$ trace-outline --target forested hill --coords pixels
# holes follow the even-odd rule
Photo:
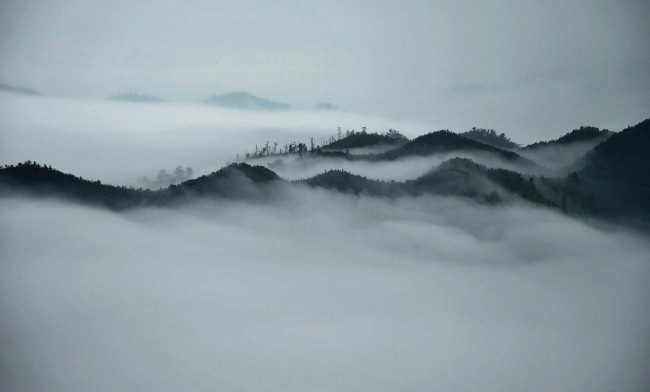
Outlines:
[[[377,155],[378,160],[392,160],[407,156],[423,156],[438,153],[442,153],[464,151],[484,152],[489,153],[506,160],[532,164],[532,163],[518,155],[517,153],[499,148],[473,140],[447,130],[441,130],[420,136],[400,147]]]
[[[565,145],[582,142],[587,142],[600,143],[615,133],[605,129],[602,130],[598,128],[589,126],[583,126],[568,133],[557,139],[546,141],[537,142],[523,147],[524,150],[532,150],[544,147],[558,145]]]
[[[53,196],[118,210],[143,206],[164,206],[176,203],[184,203],[193,198],[219,199],[223,198],[263,200],[283,194],[276,185],[284,184],[283,191],[291,191],[299,184],[341,192],[379,197],[416,196],[426,194],[461,197],[481,203],[499,204],[520,198],[539,205],[552,207],[570,214],[596,217],[650,229],[650,119],[612,135],[592,149],[583,158],[581,169],[563,177],[525,176],[518,172],[499,168],[489,168],[464,158],[449,159],[418,178],[403,182],[374,180],[340,170],[331,170],[301,181],[287,182],[267,168],[243,163],[232,164],[210,174],[157,190],[138,189],[103,184],[99,181],[90,181],[29,161],[0,168],[0,195],[19,193],[41,196]],[[510,160],[520,159],[516,153],[498,149],[447,131],[440,131],[425,135],[386,153],[370,155],[395,159],[406,154],[422,155],[440,151],[462,151],[470,148],[476,151],[488,151]],[[363,164],[372,164],[373,160],[369,159]]]
[[[475,140],[485,144],[491,145],[498,148],[508,150],[513,150],[518,148],[520,146],[518,144],[512,141],[503,133],[499,134],[493,129],[489,129],[479,128],[473,127],[472,129],[466,132],[461,133],[461,135],[467,138]]]
[[[243,163],[229,165],[209,175],[203,176],[158,190],[136,189],[132,187],[116,186],[103,184],[98,180],[92,181],[56,170],[50,166],[29,161],[15,165],[11,165],[0,168],[0,196],[18,193],[25,193],[36,196],[56,197],[93,205],[103,206],[115,210],[122,210],[135,207],[168,205],[190,197],[256,198],[266,196],[263,184],[275,180],[281,180],[275,173],[261,166],[253,166]]]
[[[650,118],[636,125],[614,134],[598,145],[584,158],[586,163],[583,169],[574,174],[575,182],[580,185],[571,189],[574,197],[581,197],[581,189],[589,189],[592,197],[591,212],[614,218],[623,217],[650,222]]]
[[[391,130],[383,134],[376,133],[354,132],[346,135],[345,137],[327,144],[322,147],[323,150],[343,150],[357,148],[381,146],[399,146],[408,142],[408,138],[395,131]]]

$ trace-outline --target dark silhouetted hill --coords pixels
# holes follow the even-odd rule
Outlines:
[[[598,145],[585,157],[585,166],[579,171],[572,174],[565,179],[567,192],[571,201],[579,203],[581,208],[587,212],[611,218],[622,218],[645,222],[650,228],[650,118],[636,125],[614,134]]]
[[[524,150],[530,150],[557,145],[566,145],[574,143],[587,142],[593,142],[594,144],[602,142],[614,133],[606,129],[601,130],[595,127],[587,126],[583,126],[568,133],[557,139],[547,141],[537,142],[523,147]]]
[[[234,163],[210,174],[186,181],[176,186],[169,187],[174,190],[175,194],[188,194],[202,196],[214,196],[236,198],[259,198],[269,196],[273,189],[264,186],[282,179],[274,172],[262,166],[255,166],[244,163]]]
[[[104,206],[116,210],[120,210],[131,207],[155,204],[159,201],[160,194],[153,191],[106,185],[98,181],[91,181],[69,174],[64,173],[50,167],[29,161],[20,164],[0,168],[0,192],[4,194],[15,192],[27,193],[36,196],[52,196],[84,203]]]
[[[302,181],[308,185],[346,193],[358,194],[387,197],[396,197],[402,195],[418,196],[425,194],[448,196],[459,196],[472,199],[479,202],[498,203],[516,196],[532,202],[551,206],[555,204],[538,190],[532,178],[526,179],[519,173],[501,169],[489,169],[468,159],[460,158],[455,158],[444,162],[434,169],[417,179],[402,182],[373,180],[341,170],[331,170]]]
[[[518,162],[532,165],[532,163],[513,152],[505,150],[473,140],[447,130],[440,130],[419,137],[407,143],[400,147],[381,154],[377,154],[376,159],[383,160],[392,160],[407,156],[424,156],[439,153],[443,153],[463,151],[486,152],[494,155],[508,161]]]
[[[57,197],[87,204],[103,206],[115,210],[122,210],[130,208],[148,206],[162,206],[181,202],[189,196],[236,198],[260,198],[272,194],[264,185],[280,179],[275,173],[261,166],[253,166],[243,163],[230,165],[208,175],[157,190],[137,189],[103,184],[99,181],[92,181],[64,173],[45,165],[29,161],[16,165],[10,165],[0,168],[0,194],[18,193],[44,197]]]
[[[504,133],[499,134],[493,129],[474,128],[466,132],[459,134],[465,137],[471,139],[502,149],[509,150],[514,150],[520,146],[516,143],[512,142]]]
[[[389,145],[398,146],[405,144],[408,140],[402,135],[398,133],[394,135],[390,134],[366,133],[354,133],[328,144],[322,147],[323,150],[343,150],[347,149],[369,147]]]
[[[234,92],[221,95],[213,95],[208,98],[207,103],[227,108],[236,109],[261,110],[286,110],[290,109],[290,105],[282,103],[271,101],[258,97],[247,92]]]

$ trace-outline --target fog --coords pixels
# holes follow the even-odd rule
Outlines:
[[[427,132],[420,124],[403,122],[339,111],[321,111],[261,112],[230,110],[203,105],[161,103],[157,104],[122,103],[114,101],[23,97],[9,94],[0,94],[0,164],[10,164],[29,159],[41,163],[46,163],[60,170],[118,185],[139,185],[138,178],[145,176],[154,177],[159,169],[174,169],[177,165],[193,167],[195,175],[208,174],[248,152],[254,152],[256,143],[260,148],[267,141],[279,143],[279,147],[294,141],[308,144],[311,136],[317,141],[335,136],[338,128],[359,130],[365,125],[370,132],[384,132],[393,127],[411,137]]]
[[[503,168],[529,174],[548,174],[549,170],[544,167],[511,162],[499,158],[492,154],[463,150],[455,152],[431,154],[427,156],[417,156],[405,157],[390,161],[348,160],[344,158],[334,157],[323,158],[323,157],[274,156],[248,160],[249,163],[268,167],[284,179],[293,180],[305,179],[332,169],[343,170],[372,179],[388,181],[392,180],[401,181],[418,178],[433,169],[446,160],[458,157],[467,158],[490,168]]]
[[[566,145],[558,144],[543,146],[534,149],[522,150],[517,151],[520,155],[554,171],[556,175],[566,174],[566,171],[580,169],[580,158],[586,154],[593,148],[603,140],[594,142],[579,142]]]
[[[196,104],[159,103],[145,104],[99,100],[61,99],[42,97],[26,97],[9,94],[0,94],[0,164],[13,164],[27,159],[51,165],[57,169],[87,178],[117,185],[142,186],[140,179],[144,176],[154,180],[160,168],[172,173],[176,166],[192,167],[195,176],[208,174],[237,159],[243,160],[246,152],[252,153],[267,142],[278,142],[278,149],[294,141],[308,144],[313,137],[316,143],[336,136],[338,126],[345,130],[360,129],[365,126],[369,132],[384,132],[392,128],[411,138],[436,130],[419,123],[398,121],[341,111],[326,111],[259,112],[231,110]],[[532,174],[549,174],[544,169],[509,162],[490,154],[463,151],[422,157],[405,158],[390,162],[349,161],[337,158],[300,160],[295,157],[280,157],[284,163],[271,168],[285,179],[303,179],[330,169],[342,169],[374,179],[401,181],[418,177],[448,158],[466,157],[489,167],[500,167]],[[253,164],[267,165],[278,158],[273,157],[249,161]],[[560,161],[540,158],[535,154],[536,162],[553,165]],[[364,149],[355,153],[379,152],[383,149]]]
[[[524,205],[492,209],[450,199],[418,198],[393,201],[331,194],[323,191],[296,189],[277,201],[263,206],[241,202],[206,202],[175,209],[144,209],[121,214],[45,200],[1,199],[2,234],[0,288],[3,390],[102,391],[164,390],[367,391],[423,390],[642,391],[648,386],[647,364],[650,357],[647,309],[650,279],[648,239],[617,230],[603,231],[552,212]]]
[[[387,199],[346,195],[284,183],[267,202],[200,200],[169,208],[143,208],[117,213],[46,198],[2,197],[0,205],[0,389],[26,391],[138,391],[142,390],[251,391],[475,391],[646,391],[650,381],[646,368],[650,360],[648,303],[650,299],[650,244],[646,235],[597,222],[586,222],[518,201],[494,208],[454,198],[428,197]],[[124,186],[141,176],[178,165],[195,167],[195,175],[208,173],[268,140],[282,143],[336,135],[336,127],[384,131],[392,127],[411,137],[427,131],[419,125],[342,112],[255,113],[223,110],[201,105],[119,103],[102,101],[20,97],[0,94],[0,164],[34,160],[67,172]],[[352,172],[378,178],[416,176],[447,157],[437,156],[379,164],[331,160]],[[282,174],[295,179],[325,168],[321,159],[306,167],[289,160]]]

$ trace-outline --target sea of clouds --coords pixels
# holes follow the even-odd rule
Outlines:
[[[0,200],[0,389],[23,391],[182,391],[609,391],[646,391],[649,384],[650,342],[650,246],[646,235],[594,222],[587,223],[521,202],[493,209],[454,198],[425,197],[390,199],[352,196],[287,184],[266,202],[203,200],[172,208],[146,208],[117,213],[47,198],[7,197]],[[181,164],[194,166],[199,173],[212,171],[257,140],[285,135],[290,139],[328,133],[351,115],[327,114],[317,120],[304,113],[259,114],[180,105],[160,106],[3,97],[14,106],[2,109],[2,164],[31,159],[87,177],[122,184],[149,170]]]

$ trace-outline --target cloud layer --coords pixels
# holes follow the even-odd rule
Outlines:
[[[47,199],[0,198],[0,389],[29,391],[252,390],[277,391],[394,391],[413,390],[646,391],[648,384],[650,267],[648,237],[616,228],[583,223],[552,211],[518,203],[493,209],[454,199],[425,197],[390,200],[337,194],[296,185],[280,189],[267,203],[207,200],[167,209],[139,209],[119,214]],[[420,133],[419,127],[342,113],[310,113],[258,114],[184,105],[141,105],[100,102],[2,96],[0,154],[8,164],[30,159],[85,177],[123,185],[150,171],[179,164],[194,166],[197,175],[210,172],[257,142],[335,135],[335,127],[376,130],[397,129],[410,136]],[[362,174],[399,176],[423,169],[428,162],[413,160],[375,168],[357,163],[352,168]]]
[[[525,206],[491,209],[448,199],[418,198],[392,202],[304,190],[263,206],[241,202],[212,202],[171,210],[145,209],[122,215],[55,202],[7,199],[0,203],[3,228],[0,297],[3,377],[6,390],[214,390],[321,391],[466,390],[511,390],[640,391],[649,383],[645,367],[649,358],[647,309],[650,279],[648,242],[629,233],[601,231],[554,213]]]

